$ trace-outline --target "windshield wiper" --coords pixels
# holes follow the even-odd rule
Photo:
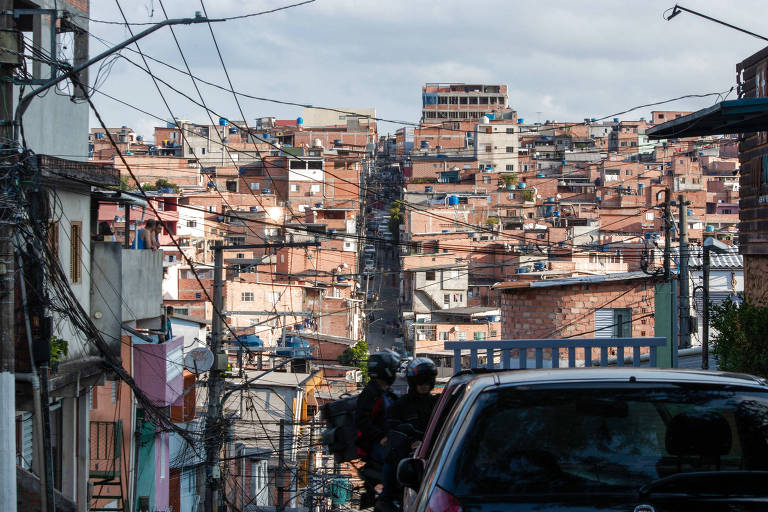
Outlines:
[[[720,496],[753,496],[757,495],[764,496],[768,495],[768,471],[709,471],[701,472],[678,473],[670,476],[654,480],[641,487],[638,491],[640,498],[646,498],[655,494],[674,494]]]

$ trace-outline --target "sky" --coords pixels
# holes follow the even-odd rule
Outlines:
[[[301,116],[301,107],[272,102],[265,99],[336,108],[376,107],[377,116],[396,122],[379,122],[379,134],[394,133],[404,122],[419,122],[421,107],[421,87],[428,82],[506,83],[510,104],[526,122],[572,121],[609,116],[638,106],[691,94],[726,93],[736,85],[735,64],[768,44],[764,41],[684,12],[668,22],[661,17],[674,1],[593,0],[589,1],[435,0],[317,0],[312,3],[269,14],[211,24],[174,26],[181,53],[168,26],[139,41],[141,52],[166,64],[185,70],[184,57],[194,76],[222,86],[223,90],[197,82],[203,102],[189,77],[149,59],[151,73],[208,108],[215,123],[219,116],[250,121],[267,115],[289,120]],[[151,141],[153,127],[172,117],[208,124],[206,110],[158,81],[167,106],[149,75],[122,58],[101,72],[96,89],[133,106],[126,106],[97,92],[93,100],[109,126],[128,126]],[[189,17],[205,8],[210,18],[236,16],[277,8],[300,0],[150,0],[92,0],[91,20],[122,22],[118,1],[131,23],[164,21],[163,5],[171,18]],[[763,0],[685,0],[683,6],[768,37]],[[648,118],[651,110],[698,110],[719,101],[716,95],[643,108],[619,117],[626,119]],[[89,32],[113,45],[130,37],[127,26],[91,21]],[[231,92],[211,34],[212,29],[235,91],[264,99],[239,98],[239,108]],[[90,55],[105,50],[106,44],[91,38]],[[124,49],[121,54],[141,65],[140,55]],[[90,74],[92,86],[98,70],[95,65]],[[736,98],[735,87],[728,99]],[[135,32],[147,27],[133,26]]]

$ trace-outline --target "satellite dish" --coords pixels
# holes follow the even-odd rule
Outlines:
[[[542,195],[541,194],[537,194],[536,197],[539,199],[541,199]]]
[[[184,360],[185,368],[192,373],[199,374],[207,371],[212,367],[214,360],[212,352],[207,347],[198,347],[191,350],[185,355]]]
[[[562,195],[558,193],[556,196],[556,197],[559,201],[562,197]]]

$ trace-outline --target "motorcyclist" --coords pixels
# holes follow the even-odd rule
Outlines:
[[[367,365],[370,380],[358,397],[355,420],[357,429],[357,445],[361,456],[383,463],[386,455],[386,435],[388,431],[386,421],[386,411],[398,397],[389,389],[395,380],[399,364],[399,356],[392,352],[387,351],[370,354]]]
[[[390,482],[391,486],[385,486],[377,504],[377,510],[383,512],[394,509],[393,504],[398,498],[398,491],[395,475],[398,461],[408,456],[409,452],[414,449],[422,439],[438,397],[431,394],[436,382],[437,372],[436,366],[430,358],[416,357],[406,367],[406,376],[408,383],[408,393],[397,400],[387,411],[387,423],[389,427],[388,440],[388,456],[384,478],[384,482]]]

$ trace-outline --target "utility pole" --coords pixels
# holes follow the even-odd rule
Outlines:
[[[284,490],[285,484],[284,480],[285,474],[285,463],[284,458],[285,444],[284,440],[285,434],[285,420],[281,418],[279,421],[278,465],[277,472],[277,504],[276,511],[281,512],[284,508]]]
[[[219,362],[219,354],[221,346],[222,328],[222,319],[220,314],[223,310],[222,276],[223,270],[223,253],[221,243],[217,242],[214,248],[214,272],[213,295],[214,308],[212,322],[210,349],[214,357],[214,364],[209,373],[208,384],[208,406],[205,427],[206,469],[205,512],[214,512],[218,510],[220,476],[219,458],[220,442],[220,429],[222,418],[222,412],[219,398],[222,378],[222,373]]]
[[[688,204],[682,194],[678,196],[680,241],[679,240],[680,253],[679,278],[680,312],[679,316],[680,320],[680,348],[686,348],[690,347],[690,324],[689,269],[689,258],[687,210]]]
[[[670,271],[671,249],[672,218],[671,207],[671,195],[670,190],[668,187],[665,191],[664,220],[664,233],[665,237],[664,248],[664,278],[665,282],[670,282],[671,278]]]
[[[220,499],[221,476],[220,467],[220,454],[222,441],[221,434],[221,427],[224,422],[223,415],[224,403],[232,391],[225,393],[222,400],[221,393],[225,380],[223,375],[227,367],[226,359],[222,360],[221,349],[224,325],[223,282],[223,251],[262,248],[304,247],[319,246],[320,242],[302,242],[246,244],[224,246],[219,242],[213,247],[214,255],[213,313],[210,349],[214,357],[214,364],[210,371],[208,383],[209,390],[208,403],[204,433],[206,457],[206,484],[204,508],[204,512],[217,512]],[[281,444],[283,435],[283,427],[281,422]],[[292,362],[293,357],[284,363]]]
[[[0,208],[0,483],[0,510],[16,510],[17,506],[15,412],[15,274],[13,238],[15,222],[12,208]],[[12,76],[16,65],[7,61],[0,64],[0,71],[2,94],[0,100],[3,104],[5,114],[0,131],[5,141],[3,154],[10,155],[16,152],[16,148],[8,144],[13,135],[13,124],[10,114],[13,110],[13,85]],[[5,39],[1,46],[10,46],[6,43],[15,39],[15,22],[11,14],[1,14],[0,19],[0,30]],[[9,13],[13,8],[14,0],[0,0],[0,10],[4,13]],[[4,190],[7,183],[2,183]],[[11,56],[6,52],[5,57]]]

